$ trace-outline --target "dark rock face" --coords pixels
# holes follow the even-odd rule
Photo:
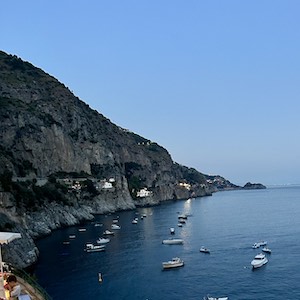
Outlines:
[[[245,184],[243,188],[244,189],[266,189],[266,186],[262,185],[264,184],[258,183],[251,183],[249,182]]]
[[[52,77],[29,63],[0,51],[0,118],[1,122],[0,139],[0,214],[5,216],[1,229],[22,232],[23,242],[17,241],[5,247],[4,256],[9,250],[10,260],[22,268],[36,260],[38,252],[32,240],[62,226],[77,224],[81,220],[93,218],[93,214],[134,208],[138,206],[159,204],[161,201],[209,195],[219,189],[216,185],[207,182],[206,176],[194,169],[182,166],[174,162],[167,150],[155,143],[115,125],[102,115],[73,95],[69,89]],[[77,189],[63,184],[56,179],[68,180],[74,183],[79,177],[84,178]],[[139,190],[144,188],[149,192],[149,196],[138,197]],[[103,180],[109,187],[104,189]],[[228,181],[224,186],[231,185]],[[113,179],[112,183],[107,181]]]

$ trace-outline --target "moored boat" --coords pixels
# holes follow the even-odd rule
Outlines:
[[[271,254],[271,249],[267,247],[263,247],[262,250],[262,251],[266,253]]]
[[[111,227],[111,229],[115,230],[119,230],[121,227],[120,226],[116,224],[112,224]]]
[[[252,261],[251,262],[252,267],[254,268],[258,268],[262,266],[268,262],[268,260],[266,256],[264,255],[266,254],[261,253],[257,255],[256,255]]]
[[[107,230],[106,229],[103,233],[103,235],[114,235],[114,232]]]
[[[203,300],[227,300],[230,298],[226,297],[212,297],[208,295],[204,297]]]
[[[184,261],[177,257],[169,261],[165,262],[162,263],[163,269],[177,268],[180,267],[184,266]]]
[[[87,243],[86,246],[85,251],[88,252],[96,252],[105,251],[105,245],[95,245],[91,243]]]
[[[175,234],[175,228],[171,227],[170,229],[170,233],[173,234]]]
[[[207,248],[203,246],[200,248],[200,252],[209,254],[210,252],[211,251]]]
[[[262,246],[266,246],[267,244],[267,242],[265,241],[259,241],[261,242],[257,242],[253,244],[252,248],[255,249],[256,249]]]
[[[171,238],[169,239],[163,240],[162,243],[165,244],[171,245],[178,244],[183,244],[183,240],[181,239]]]
[[[105,244],[110,242],[110,239],[108,238],[99,238],[97,241],[98,244]]]

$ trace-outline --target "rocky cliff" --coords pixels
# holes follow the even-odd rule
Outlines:
[[[94,214],[117,210],[132,209],[138,206],[159,204],[161,201],[209,195],[218,188],[213,182],[209,182],[207,177],[194,169],[179,165],[173,161],[168,151],[156,143],[117,126],[72,94],[70,90],[50,75],[17,57],[0,51],[0,118],[1,122],[0,139],[0,226],[3,231],[17,231],[22,233],[23,239],[5,246],[4,257],[8,260],[8,249],[10,261],[21,267],[28,265],[36,260],[38,253],[33,240],[62,226],[75,224],[85,219],[92,219]]]

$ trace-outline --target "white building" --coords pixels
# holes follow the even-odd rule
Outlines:
[[[148,197],[152,195],[152,192],[148,190],[146,189],[148,188],[145,188],[141,189],[141,190],[137,192],[137,197],[142,197],[140,198],[144,197]]]

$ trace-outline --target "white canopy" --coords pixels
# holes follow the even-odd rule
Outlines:
[[[0,232],[0,244],[7,244],[14,240],[14,239],[21,238],[21,234],[20,233],[6,232]]]

